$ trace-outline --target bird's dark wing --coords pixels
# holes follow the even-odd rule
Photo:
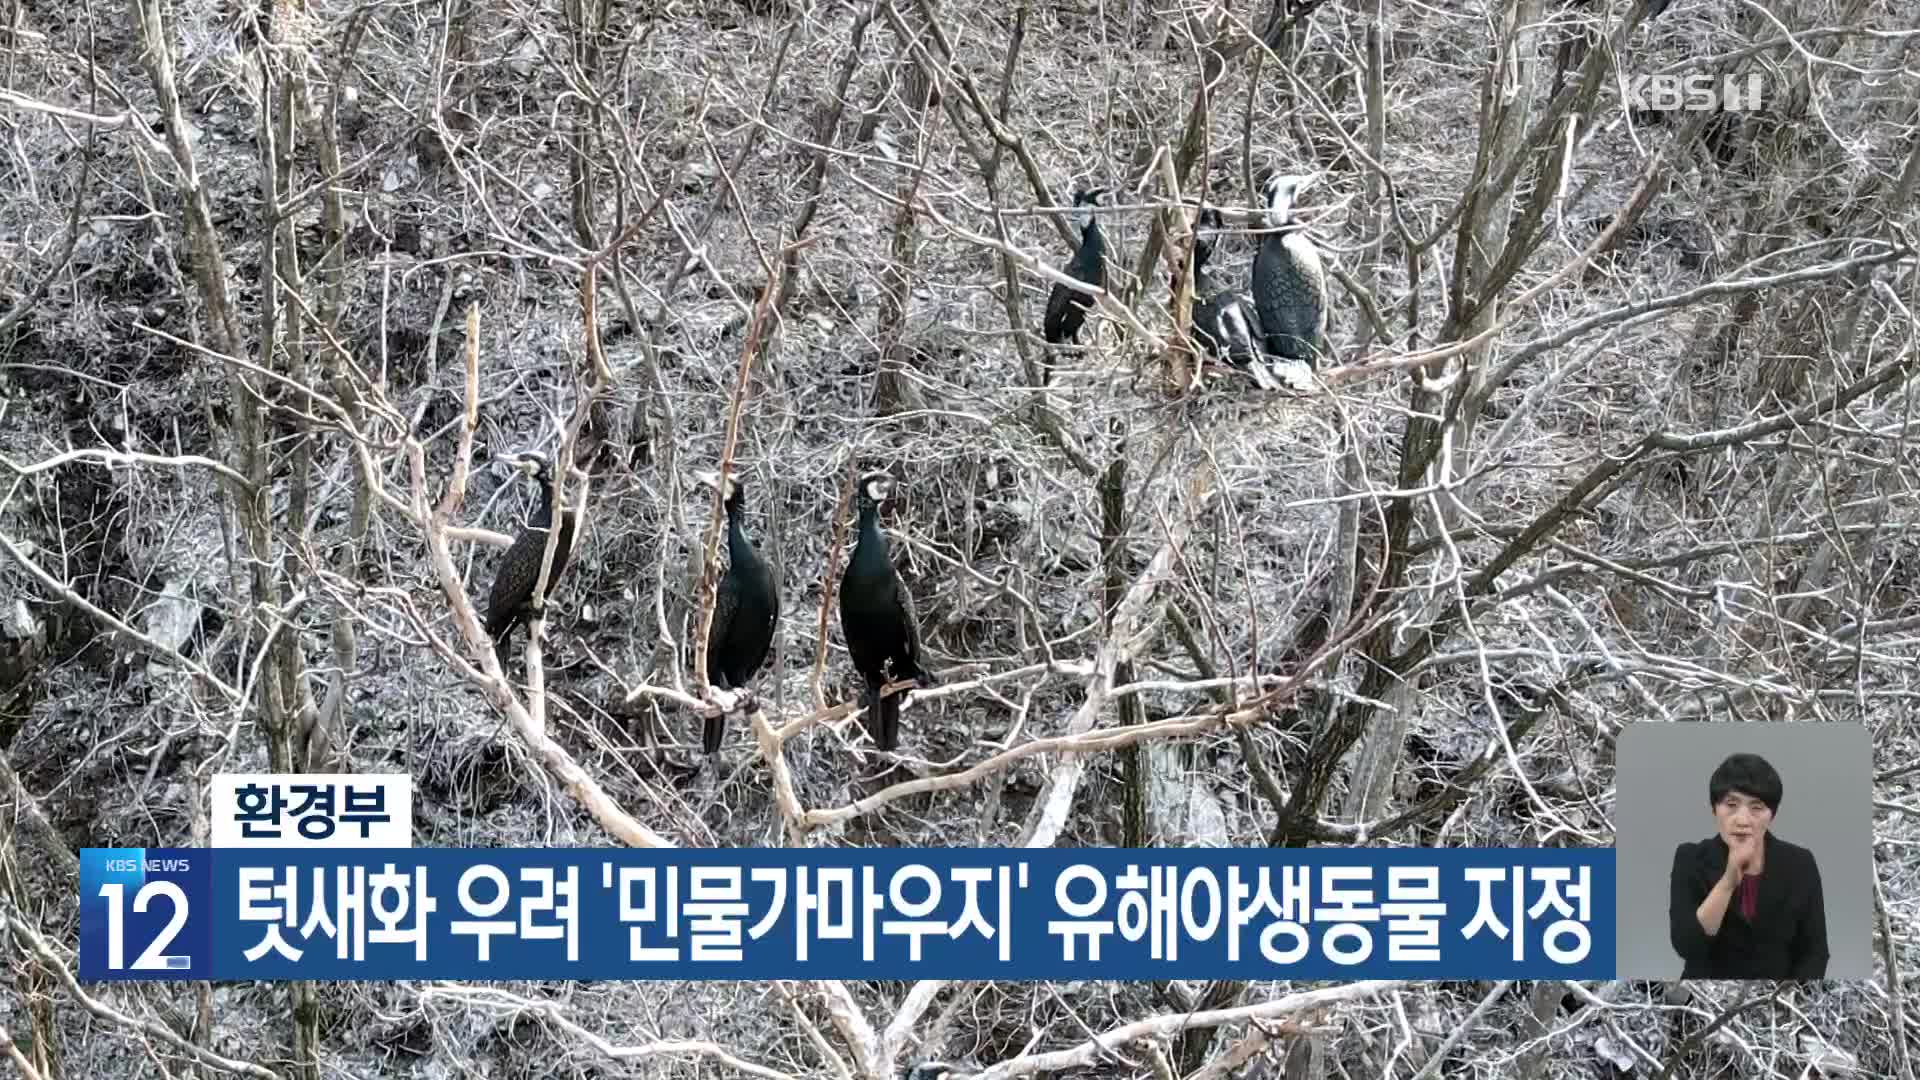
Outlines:
[[[524,530],[515,540],[501,560],[489,591],[486,621],[488,632],[494,636],[512,620],[531,594],[533,585],[532,574],[537,573],[540,551],[534,545],[543,541],[545,537]]]
[[[1326,321],[1324,277],[1315,272],[1321,267],[1310,243],[1296,234],[1264,242],[1255,265],[1254,284],[1255,306],[1262,333],[1265,353],[1311,365]]]
[[[771,639],[776,633],[782,609],[779,582],[769,574],[768,583],[770,587],[768,595],[770,602],[766,622],[766,630],[769,640],[769,649],[771,649]]]
[[[1106,270],[1103,244],[1082,244],[1069,264],[1068,270],[1076,278],[1089,284],[1105,288]],[[1095,301],[1091,295],[1073,290],[1074,302],[1081,306],[1089,306]]]
[[[921,666],[921,644],[917,613],[911,592],[896,574],[893,578],[893,590],[904,622],[902,633],[907,658],[917,671]],[[896,672],[894,677],[900,677],[901,673]]]
[[[1312,303],[1318,311],[1318,325],[1314,328],[1318,334],[1325,334],[1328,310],[1328,284],[1324,266],[1316,247],[1304,234],[1297,234],[1299,242],[1290,246],[1305,277]]]
[[[716,669],[716,664],[723,658],[741,600],[741,582],[730,572],[719,583],[716,595],[714,612],[708,638],[707,654],[708,658],[708,681],[714,685],[719,686],[720,673]]]

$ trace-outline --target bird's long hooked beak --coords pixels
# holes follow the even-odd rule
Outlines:
[[[720,483],[718,472],[710,470],[698,470],[692,473],[695,480],[701,483],[717,488]]]

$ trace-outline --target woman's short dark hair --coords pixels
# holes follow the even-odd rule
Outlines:
[[[1714,771],[1709,782],[1710,806],[1717,806],[1729,792],[1737,791],[1760,800],[1766,805],[1771,813],[1776,813],[1784,795],[1783,781],[1772,765],[1759,755],[1748,753],[1736,753],[1726,758]]]

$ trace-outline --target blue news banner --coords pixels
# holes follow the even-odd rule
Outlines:
[[[679,849],[133,849],[82,851],[80,978],[87,980],[174,979],[245,980],[914,979],[997,980],[1148,979],[1608,979],[1615,963],[1613,849]]]

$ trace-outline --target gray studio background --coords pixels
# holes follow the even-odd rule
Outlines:
[[[1683,964],[1669,943],[1669,880],[1675,845],[1714,836],[1715,825],[1708,801],[1708,782],[1714,768],[1731,753],[1750,752],[1766,758],[1782,777],[1784,796],[1770,828],[1774,835],[1809,849],[1817,859],[1823,890],[1830,957],[1827,979],[1871,978],[1871,811],[1872,767],[1868,734],[1859,723],[1771,723],[1688,722],[1625,724],[1616,746],[1617,974],[1619,978],[1677,980]]]

